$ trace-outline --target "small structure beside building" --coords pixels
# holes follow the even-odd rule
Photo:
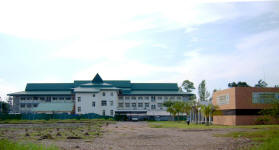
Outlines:
[[[259,112],[263,109],[271,107],[270,103],[274,100],[279,100],[279,88],[269,88],[247,87],[234,87],[228,89],[217,91],[213,94],[213,98],[212,103],[218,106],[221,113],[213,117],[213,124],[226,125],[248,125],[255,124],[256,119],[260,116]]]

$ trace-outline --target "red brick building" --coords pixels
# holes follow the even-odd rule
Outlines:
[[[213,98],[212,103],[218,106],[221,111],[221,115],[215,115],[213,118],[213,124],[228,125],[248,125],[255,124],[256,119],[260,116],[259,113],[260,110],[270,107],[270,102],[274,99],[279,99],[279,88],[268,88],[246,87],[235,87],[227,89],[218,91],[213,94]]]

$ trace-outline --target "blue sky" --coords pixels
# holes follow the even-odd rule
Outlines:
[[[240,1],[203,0],[194,2],[178,1],[119,1],[94,1],[0,1],[0,96],[4,97],[7,93],[24,90],[26,83],[35,82],[72,82],[79,79],[92,79],[97,72],[105,79],[129,79],[133,82],[175,82],[181,84],[182,81],[187,79],[193,81],[197,87],[201,80],[206,80],[209,90],[226,88],[228,83],[234,81],[244,81],[253,86],[260,79],[264,79],[271,87],[279,83],[279,41],[279,1]]]

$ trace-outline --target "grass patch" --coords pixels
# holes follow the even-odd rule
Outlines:
[[[217,125],[211,125],[207,126],[203,124],[192,124],[188,125],[184,122],[186,121],[149,121],[148,123],[149,127],[154,128],[172,128],[189,129],[206,129],[223,128],[244,128],[259,129],[263,129],[268,128],[273,129],[271,128],[278,129],[279,129],[279,125],[253,125],[239,126],[235,126]]]
[[[47,146],[47,147],[43,145],[31,143],[25,143],[13,142],[6,139],[0,139],[0,149],[3,150],[59,150],[59,148],[54,146]]]
[[[81,120],[75,119],[66,119],[62,120],[58,119],[52,119],[50,120],[0,120],[0,124],[43,124],[50,123],[48,124],[55,123],[94,123],[106,121],[111,123],[114,122],[113,120],[109,119],[105,120],[107,119],[79,119]]]
[[[279,149],[279,129],[277,128],[265,128],[267,129],[262,129],[258,131],[248,132],[249,131],[236,132],[232,132],[225,134],[217,134],[214,136],[221,137],[228,137],[239,138],[243,137],[251,139],[252,141],[256,143],[256,145],[254,146],[249,147],[249,149],[260,150],[274,150]]]

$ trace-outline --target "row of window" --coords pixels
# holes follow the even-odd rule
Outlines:
[[[122,103],[118,103],[118,107],[123,107],[124,105],[125,104],[125,107],[130,107],[130,106],[134,108],[137,107],[142,108],[144,104],[145,109],[146,108],[149,108],[149,103]],[[152,104],[151,107],[151,109],[156,109],[156,105],[154,104]],[[159,103],[157,104],[159,108],[163,107],[163,104],[161,103]]]
[[[103,116],[106,116],[106,110],[103,110],[102,113]],[[110,110],[110,115],[113,116],[114,111],[112,110]],[[76,111],[81,112],[81,107],[78,107],[78,110]]]
[[[102,92],[102,96],[106,96],[106,92]],[[110,96],[114,96],[114,93],[112,92],[110,92]],[[94,97],[97,95],[95,94],[91,95]]]
[[[158,97],[153,96],[149,97],[150,96],[137,96],[139,97],[133,96],[119,96],[119,100],[125,100],[123,99],[127,100],[131,100],[129,99],[134,100],[141,100],[146,99],[144,100],[149,100],[150,97],[152,101],[153,100],[157,100],[155,99],[160,100],[164,100],[162,99],[169,100],[173,100],[175,99],[180,100],[182,99],[181,96],[176,96],[178,97],[172,96],[156,96]]]
[[[35,104],[28,103],[24,104],[26,103],[21,103],[20,106],[22,108],[28,107],[26,108],[37,107],[39,105],[35,103]]]
[[[71,100],[71,97],[38,97],[34,96],[36,97],[21,97],[20,100]]]
[[[106,100],[102,100],[101,102],[101,106],[107,106],[107,101]],[[96,105],[95,101],[92,102],[92,107],[95,107]],[[78,98],[78,102],[81,102],[81,98],[79,96]],[[113,106],[113,101],[110,101],[110,106]]]

